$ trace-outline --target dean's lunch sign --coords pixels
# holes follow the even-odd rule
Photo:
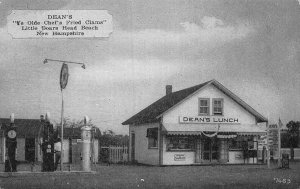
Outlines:
[[[223,123],[238,124],[240,123],[238,118],[226,117],[208,116],[199,116],[195,117],[189,116],[179,116],[179,123],[195,123],[193,124],[202,123]]]

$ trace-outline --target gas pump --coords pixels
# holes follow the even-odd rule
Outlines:
[[[14,114],[11,114],[10,119],[10,126],[6,128],[5,137],[6,135],[6,141],[7,155],[8,155],[6,160],[5,163],[5,172],[16,172],[17,170],[17,163],[15,158],[16,154],[17,142],[17,129],[14,123]]]
[[[82,166],[82,171],[91,171],[91,145],[92,139],[91,135],[92,131],[92,127],[88,126],[88,118],[86,115],[84,118],[84,127],[81,128],[81,132],[82,148],[82,154],[81,152],[82,157],[81,168]]]
[[[48,112],[45,117],[41,116],[41,128],[42,144],[43,160],[42,167],[42,171],[45,172],[49,172],[54,171],[54,135],[53,124],[50,123],[50,116]]]

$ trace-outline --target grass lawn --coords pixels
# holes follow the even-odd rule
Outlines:
[[[244,166],[240,165],[228,166],[179,166],[159,167],[143,166],[123,165],[99,166],[95,167],[96,173],[92,174],[74,173],[29,174],[22,174],[9,177],[0,177],[0,188],[8,189],[15,188],[71,188],[140,188],[203,188],[283,188],[300,189],[300,162],[294,162],[290,164],[291,169],[268,169],[266,165],[248,165]],[[287,179],[285,184],[283,179]]]

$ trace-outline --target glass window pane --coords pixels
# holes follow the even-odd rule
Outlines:
[[[153,138],[148,138],[148,142],[149,148],[158,147],[157,143],[157,139]]]
[[[206,107],[200,107],[200,113],[208,113],[208,108]]]
[[[193,140],[192,140],[187,137],[170,136],[168,137],[167,150],[190,150],[194,148],[193,144]]]
[[[200,106],[208,106],[208,101],[206,100],[200,100]]]
[[[202,114],[209,114],[209,99],[200,99],[199,108],[199,113]]]
[[[209,152],[204,152],[203,155],[203,159],[205,160],[209,160]]]
[[[156,147],[154,148],[158,147],[158,128],[149,128],[147,129],[147,133],[146,137],[148,137],[148,147],[151,148]]]
[[[214,105],[213,109],[213,113],[216,115],[222,115],[223,110],[222,101],[223,100],[214,100],[213,106]]]

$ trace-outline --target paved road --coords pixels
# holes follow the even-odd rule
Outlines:
[[[286,170],[280,169],[269,169],[265,166],[251,165],[244,166],[240,165],[228,166],[181,166],[159,167],[124,165],[113,165],[109,166],[99,165],[95,168],[96,172],[92,173],[65,172],[47,173],[19,173],[8,177],[2,174],[0,180],[0,187],[5,189],[18,188],[41,188],[45,189],[56,188],[115,188],[189,188],[275,188],[285,188],[300,189],[300,162],[291,164],[291,169]]]

